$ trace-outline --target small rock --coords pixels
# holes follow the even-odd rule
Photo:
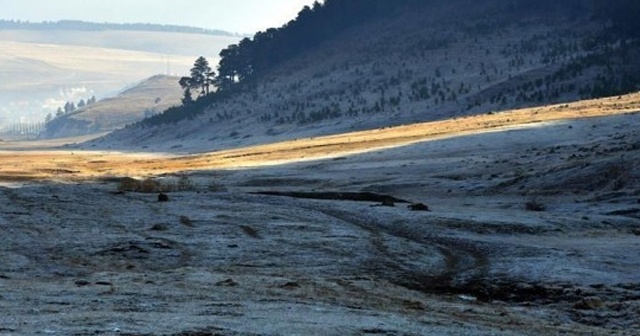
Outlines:
[[[297,283],[295,282],[287,282],[287,283],[281,286],[280,287],[280,288],[287,289],[294,289],[302,287]]]
[[[408,208],[412,211],[430,211],[429,207],[426,205],[422,203],[416,203],[408,206]]]
[[[477,299],[476,297],[468,295],[458,295],[458,297],[460,300],[472,302],[476,301]]]
[[[162,224],[154,224],[151,228],[151,230],[156,231],[167,231],[168,229],[168,227],[166,225]]]
[[[165,193],[162,193],[158,194],[158,202],[168,202],[169,200],[168,195],[164,194]]]
[[[395,203],[390,199],[384,199],[381,204],[381,206],[392,207],[396,206],[395,205]]]
[[[637,236],[640,236],[640,228],[634,228],[633,230],[632,228],[632,233]]]
[[[99,281],[95,282],[95,285],[108,286],[112,286],[114,285],[110,282],[106,281]]]
[[[182,225],[193,228],[194,226],[193,221],[187,216],[180,216],[179,220]]]
[[[237,248],[240,247],[236,244],[230,244],[229,243],[228,248]]]
[[[226,279],[228,280],[221,281],[216,283],[215,285],[218,286],[230,287],[234,287],[238,285],[239,284],[232,279]]]
[[[591,310],[599,308],[603,306],[603,302],[600,298],[596,297],[587,297],[575,303],[574,306],[575,309],[587,310]]]
[[[79,287],[81,287],[86,286],[90,284],[90,282],[85,280],[77,280],[76,282],[75,280],[75,285]]]

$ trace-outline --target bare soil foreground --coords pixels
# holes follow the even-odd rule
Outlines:
[[[187,155],[57,151],[27,144],[1,143],[0,238],[0,335],[637,335],[640,325],[640,171],[640,94],[609,99],[533,109],[211,153]],[[159,176],[139,189],[167,188],[168,202],[158,202],[158,193],[133,192],[135,182],[122,176]]]

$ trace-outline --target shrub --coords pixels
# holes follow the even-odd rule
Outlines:
[[[144,180],[140,180],[133,178],[129,177],[125,177],[119,180],[118,190],[121,191],[139,192],[146,193],[152,193],[160,191],[161,187],[158,182],[150,178]]]
[[[173,177],[164,179],[152,178],[148,178],[141,180],[129,177],[124,177],[119,180],[118,189],[120,191],[124,191],[146,193],[168,192],[187,191],[195,190],[197,188],[188,176],[181,176],[177,178]]]

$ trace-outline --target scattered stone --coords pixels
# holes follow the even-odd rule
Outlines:
[[[632,228],[632,233],[637,236],[640,236],[640,228],[634,228],[633,230]]]
[[[168,227],[166,225],[162,224],[154,224],[150,229],[150,230],[157,231],[167,231],[168,229]]]
[[[75,280],[75,285],[79,287],[81,287],[86,286],[90,284],[90,282],[85,280],[77,280],[76,282]]]
[[[158,194],[158,202],[168,202],[169,200],[168,195],[164,194],[165,193],[162,193]]]
[[[408,208],[412,211],[430,211],[429,207],[426,205],[422,203],[416,203],[408,206]]]
[[[546,210],[546,206],[536,200],[532,200],[525,203],[525,209],[528,211],[541,212]]]
[[[587,297],[575,303],[574,306],[575,309],[586,310],[593,310],[601,307],[605,304],[603,302],[600,298],[596,297]]]
[[[180,216],[179,220],[182,225],[189,227],[194,227],[194,225],[191,219],[187,216]]]
[[[478,299],[476,297],[468,295],[458,295],[458,298],[461,300],[470,302],[474,302]]]
[[[95,282],[95,285],[106,286],[112,286],[114,285],[110,282],[106,281],[99,281]]]
[[[380,206],[391,207],[395,207],[395,204],[393,200],[391,199],[384,199],[380,205]]]
[[[149,243],[151,247],[158,249],[173,249],[173,246],[169,243],[165,241],[159,240],[154,240]],[[147,238],[147,240],[150,240],[150,238]]]
[[[302,287],[297,283],[295,282],[287,282],[287,283],[281,286],[280,287],[280,288],[287,289],[294,289]]]
[[[237,286],[239,284],[233,280],[231,278],[223,281],[221,281],[216,283],[215,286],[233,287]]]

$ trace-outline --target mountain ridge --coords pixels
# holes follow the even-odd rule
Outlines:
[[[210,29],[188,26],[165,24],[143,23],[102,23],[77,20],[63,20],[53,21],[33,22],[17,20],[8,20],[0,19],[0,30],[53,30],[106,31],[112,30],[131,31],[156,32],[166,32],[226,36],[242,36],[227,31],[216,29]]]

